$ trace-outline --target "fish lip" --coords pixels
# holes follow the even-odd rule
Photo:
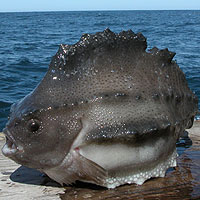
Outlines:
[[[3,129],[3,132],[6,137],[6,142],[8,140],[14,144],[16,146],[17,146],[16,143],[15,139],[14,138],[8,129],[4,128],[6,129]]]
[[[14,138],[8,129],[5,128],[3,131],[4,134],[6,138],[6,142],[3,147],[2,150],[2,152],[5,156],[10,157],[14,156],[17,152],[22,151],[22,148],[18,148],[20,147],[16,144],[16,142]]]

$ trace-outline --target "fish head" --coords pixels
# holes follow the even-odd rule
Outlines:
[[[32,168],[43,169],[55,166],[61,162],[68,152],[75,135],[71,132],[79,129],[79,123],[69,118],[65,111],[65,108],[51,107],[41,108],[40,105],[34,102],[35,97],[34,94],[30,94],[22,100],[12,105],[10,119],[7,124],[5,129],[3,131],[6,136],[6,143],[2,149],[3,154],[18,163]]]

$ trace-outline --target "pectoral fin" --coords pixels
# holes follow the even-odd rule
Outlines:
[[[84,182],[88,182],[93,183],[99,185],[104,185],[104,182],[108,175],[106,170],[94,162],[86,158],[79,154],[79,148],[75,148],[77,149],[74,149],[70,152],[59,166],[44,171],[51,178],[55,180],[62,185],[65,184],[71,184],[75,182],[77,180],[83,180]]]

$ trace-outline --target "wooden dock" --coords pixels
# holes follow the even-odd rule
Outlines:
[[[164,200],[169,199],[200,199],[200,122],[196,121],[192,129],[188,130],[190,139],[192,140],[192,145],[188,148],[183,150],[182,154],[178,158],[178,167],[174,170],[172,169],[168,171],[165,178],[160,178],[152,179],[146,182],[141,186],[133,185],[135,184],[122,186],[115,189],[110,190],[92,185],[83,183],[79,183],[73,186],[63,187],[59,186],[58,184],[44,176],[38,171],[21,166],[9,159],[5,157],[0,152],[0,200],[13,200],[17,199],[24,200],[57,200],[55,199],[71,200],[75,199],[82,200],[89,199],[94,200],[105,199],[109,200],[132,199],[149,199],[147,200],[162,199]],[[1,132],[0,135],[0,149],[5,142],[5,138]]]

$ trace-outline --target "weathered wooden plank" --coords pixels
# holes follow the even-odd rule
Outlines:
[[[152,179],[146,182],[141,186],[133,185],[135,184],[122,186],[112,190],[110,190],[92,185],[83,183],[79,183],[74,186],[62,187],[45,177],[38,171],[21,166],[17,164],[0,154],[0,200],[19,199],[39,199],[62,199],[64,200],[77,199],[81,200],[86,199],[124,199],[146,199],[150,200],[161,199],[165,200],[168,199],[200,199],[200,122],[196,121],[192,129],[188,130],[193,145],[186,149],[180,144],[178,148],[180,153],[182,153],[178,158],[178,167],[174,170],[169,170],[165,178],[160,178]],[[2,147],[5,141],[3,134],[0,134],[0,147]]]

